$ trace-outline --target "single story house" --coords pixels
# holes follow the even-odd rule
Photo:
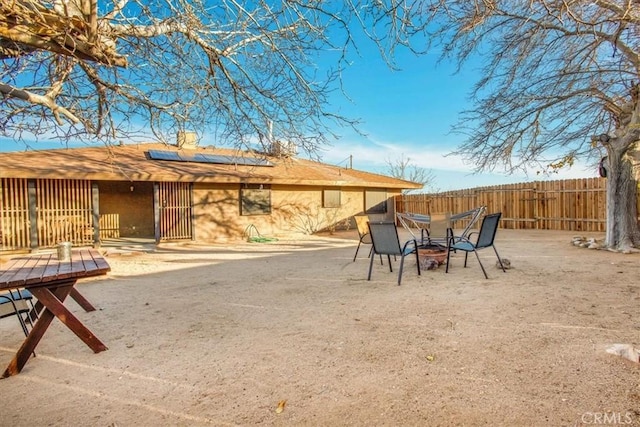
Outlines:
[[[0,153],[0,251],[30,250],[54,246],[63,241],[70,241],[77,245],[99,245],[102,240],[131,237],[152,238],[157,242],[187,239],[208,242],[221,242],[244,238],[257,231],[262,235],[280,237],[297,233],[310,233],[346,226],[354,215],[364,213],[390,220],[394,218],[393,198],[403,190],[421,188],[420,184],[348,168],[297,158],[280,147],[270,153],[257,154],[244,151],[200,146],[191,142],[173,146],[157,143],[141,143],[34,151]]]

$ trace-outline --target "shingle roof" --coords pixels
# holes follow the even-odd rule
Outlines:
[[[157,143],[91,147],[0,153],[0,178],[87,179],[91,180],[130,181],[245,183],[336,186],[345,187],[351,186],[402,189],[414,189],[421,188],[421,184],[397,179],[390,177],[298,158],[288,158],[266,157],[274,166],[251,166],[232,164],[219,164],[157,160],[150,159],[147,153],[152,150],[196,152],[219,155],[234,156],[252,156],[248,153],[235,150],[205,147],[183,150],[176,147]]]

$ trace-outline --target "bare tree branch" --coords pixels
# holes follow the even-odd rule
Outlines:
[[[394,160],[388,159],[386,160],[387,168],[387,174],[393,177],[421,184],[423,185],[422,192],[434,193],[438,191],[434,186],[435,177],[432,170],[425,169],[414,164],[410,158],[403,155],[399,158]],[[405,190],[406,193],[416,191],[414,190]]]
[[[2,3],[0,24],[0,56],[4,66],[0,71],[0,80],[13,88],[42,96],[52,96],[77,119],[61,124],[52,109],[47,112],[47,104],[29,104],[31,98],[6,96],[0,99],[1,134],[5,136],[22,135],[31,132],[34,136],[55,134],[59,138],[101,138],[111,141],[150,135],[168,141],[181,129],[194,130],[212,143],[251,148],[258,142],[269,145],[265,128],[273,122],[275,139],[292,142],[311,154],[335,136],[341,126],[355,127],[358,121],[331,111],[330,93],[341,88],[341,74],[357,51],[354,34],[360,32],[369,36],[389,61],[397,45],[411,47],[408,40],[425,33],[421,4],[407,0],[327,2],[321,0],[276,2],[227,0],[216,2],[197,0],[113,0],[98,7],[97,0],[9,0]],[[57,62],[62,55],[76,64],[66,76],[59,72]],[[329,66],[321,66],[318,59],[324,57]]]
[[[63,124],[60,115],[66,116],[66,118],[74,123],[79,123],[80,119],[63,107],[55,103],[54,99],[48,96],[44,96],[28,92],[28,91],[16,88],[6,84],[0,83],[0,93],[1,93],[7,96],[23,100],[36,105],[41,105],[46,107],[51,110],[59,124]]]

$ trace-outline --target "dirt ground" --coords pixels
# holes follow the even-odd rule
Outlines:
[[[368,245],[353,263],[357,238],[354,231],[278,242],[212,246],[168,243],[146,254],[134,248],[110,249],[106,257],[113,269],[107,277],[81,282],[77,288],[100,309],[87,314],[71,300],[65,304],[110,348],[96,355],[56,319],[21,374],[0,381],[0,426],[231,426],[235,425],[394,426],[564,426],[605,424],[640,425],[640,365],[605,351],[612,344],[640,345],[640,257],[571,246],[572,233],[499,230],[496,245],[502,257],[510,260],[513,268],[504,273],[496,268],[492,250],[480,252],[491,278],[485,280],[474,258],[465,270],[461,253],[454,256],[448,275],[443,267],[416,275],[415,261],[408,260],[401,287],[396,285],[397,261],[393,273],[376,261],[371,282],[366,280]],[[23,339],[17,320],[9,318],[0,320],[0,365],[6,366]]]

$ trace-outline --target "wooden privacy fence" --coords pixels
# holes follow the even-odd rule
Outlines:
[[[482,205],[487,206],[487,212],[502,212],[501,227],[512,229],[539,229],[604,232],[606,221],[606,178],[586,178],[572,180],[542,181],[466,189],[433,194],[422,194],[395,196],[396,212],[409,212],[425,214],[446,212],[461,213]],[[640,196],[638,200],[640,213]]]

